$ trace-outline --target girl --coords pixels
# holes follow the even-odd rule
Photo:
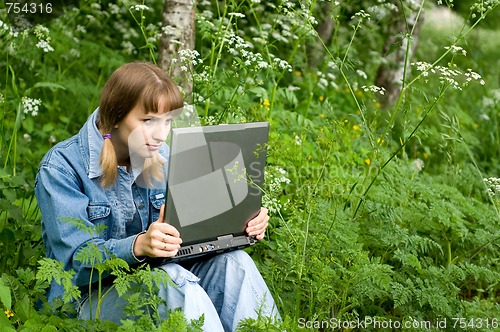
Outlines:
[[[41,161],[35,184],[35,192],[42,215],[43,238],[47,257],[63,262],[66,270],[75,270],[73,283],[85,292],[89,283],[97,281],[97,273],[91,274],[91,266],[75,258],[90,244],[97,245],[104,258],[115,256],[133,265],[143,262],[146,257],[175,257],[182,241],[179,232],[172,226],[163,222],[163,205],[165,197],[165,179],[168,149],[165,143],[174,111],[183,108],[182,96],[174,83],[158,66],[143,62],[134,62],[118,68],[111,76],[103,88],[99,107],[88,119],[77,135],[54,146]],[[196,319],[204,315],[204,331],[234,331],[241,318],[256,317],[258,309],[263,315],[278,316],[272,296],[252,260],[244,251],[238,250],[193,263],[187,268],[175,263],[166,264],[155,269],[155,273],[167,273],[176,285],[161,287],[159,294],[167,303],[159,308],[160,317],[166,317],[168,311],[180,307],[188,319]],[[126,301],[118,295],[110,280],[100,310],[102,319],[119,323],[125,316]],[[249,222],[245,232],[262,240],[268,224],[267,210],[263,207],[258,216]],[[86,299],[80,309],[79,314],[83,319],[95,311],[97,302]],[[103,232],[91,234],[68,222],[68,218],[80,222],[87,227],[106,226]],[[48,301],[63,295],[63,287],[53,281],[48,294]],[[87,297],[96,298],[98,294],[94,291]]]

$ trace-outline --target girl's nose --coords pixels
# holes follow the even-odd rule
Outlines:
[[[163,142],[166,141],[168,135],[170,131],[170,122],[167,123],[161,122],[155,126],[155,129],[153,133],[153,139]]]

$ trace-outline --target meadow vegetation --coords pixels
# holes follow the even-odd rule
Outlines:
[[[280,323],[263,318],[241,322],[241,331],[358,329],[360,321],[367,330],[398,330],[398,324],[413,330],[498,330],[500,315],[500,130],[498,125],[500,105],[500,32],[489,17],[497,17],[499,1],[469,1],[469,6],[460,5],[461,19],[448,10],[454,1],[403,1],[229,0],[224,2],[201,0],[197,5],[195,50],[180,52],[174,62],[192,75],[193,91],[186,99],[187,106],[195,110],[204,124],[269,121],[271,125],[264,203],[271,211],[271,225],[265,240],[249,250],[272,291],[284,320]],[[162,302],[155,295],[155,286],[166,281],[148,278],[148,265],[132,272],[120,260],[99,261],[91,246],[80,258],[95,263],[95,273],[116,275],[116,288],[124,293],[136,283],[148,284],[148,292],[130,297],[131,313],[138,318],[118,327],[94,317],[86,322],[75,320],[72,302],[81,302],[79,290],[71,285],[71,271],[64,271],[59,263],[44,258],[40,218],[32,187],[39,161],[52,145],[75,134],[98,104],[100,90],[108,76],[121,64],[135,60],[155,61],[161,28],[162,1],[119,0],[115,2],[79,0],[77,5],[31,27],[11,22],[3,3],[0,7],[0,297],[0,330],[5,331],[109,331],[199,331],[200,321],[187,322],[180,311],[162,322],[153,310]],[[387,106],[380,101],[386,91],[374,84],[379,66],[384,63],[383,48],[388,28],[396,18],[405,18],[412,9],[424,22],[418,35],[411,29],[401,31],[393,50],[418,42],[415,54],[406,60],[399,98]],[[66,286],[66,296],[51,307],[43,294],[52,278]],[[334,23],[329,40],[319,38],[316,27],[329,18]],[[438,8],[448,13],[433,21],[431,16]]]

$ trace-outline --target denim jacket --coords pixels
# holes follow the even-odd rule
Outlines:
[[[117,180],[114,186],[107,188],[100,187],[101,171],[99,160],[104,140],[96,125],[98,114],[98,108],[88,119],[77,135],[57,144],[42,159],[35,181],[35,192],[42,217],[42,233],[47,257],[63,263],[66,270],[74,270],[73,284],[83,289],[91,282],[97,281],[97,273],[93,273],[91,278],[91,266],[77,259],[78,254],[90,243],[97,244],[104,258],[115,256],[124,260],[131,265],[143,261],[133,255],[133,245],[138,234],[147,229],[150,223],[158,219],[161,205],[165,203],[165,185],[159,189],[148,189],[137,184],[133,172],[128,172],[125,167],[119,166]],[[63,287],[53,281],[47,297],[50,302],[56,297],[63,295]],[[106,225],[105,229],[99,233],[86,231],[74,225],[74,220],[92,229],[99,225]],[[165,143],[158,153],[164,158],[166,171],[166,158],[168,154],[168,147]]]

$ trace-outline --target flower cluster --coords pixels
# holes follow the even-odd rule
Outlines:
[[[229,53],[235,56],[239,56],[243,61],[244,66],[249,67],[253,67],[257,69],[266,69],[271,67],[275,67],[281,70],[292,71],[292,66],[286,61],[279,58],[272,54],[269,53],[270,63],[264,60],[263,56],[259,53],[255,53],[251,51],[252,45],[239,36],[234,34],[230,34],[225,40]]]
[[[272,54],[270,54],[270,56],[272,63],[280,69],[285,70],[289,72],[292,72],[292,66],[285,60],[283,60],[277,57]]]
[[[336,73],[338,73],[338,66],[333,61],[329,61],[327,64],[327,69],[324,71],[319,71],[317,72],[318,80],[318,85],[322,90],[326,90],[329,86],[333,87],[334,89],[338,89],[338,85],[336,84],[337,78]]]
[[[367,11],[370,15],[372,17],[378,21],[379,21],[384,18],[399,12],[399,8],[394,4],[393,3],[385,2],[380,3],[380,0],[379,2],[367,8]]]
[[[421,172],[424,167],[424,161],[418,158],[417,158],[413,160],[412,167],[416,172]]]
[[[267,166],[265,174],[265,183],[269,190],[264,192],[263,199],[263,205],[268,209],[269,213],[274,214],[278,212],[283,208],[283,204],[280,202],[279,198],[285,186],[291,182],[288,176],[288,172],[282,168],[275,166],[276,167]]]
[[[477,17],[476,13],[478,13],[482,16],[483,16],[488,12],[493,9],[497,6],[499,1],[497,0],[483,0],[485,1],[480,1],[474,2],[470,9],[472,14],[470,18],[474,19]]]
[[[353,21],[357,22],[358,25],[362,24],[365,20],[368,21],[370,21],[370,14],[369,14],[363,10],[358,11],[360,12],[355,13],[353,17],[352,16]]]
[[[199,64],[202,64],[202,60],[199,52],[195,50],[183,49],[178,52],[181,63],[192,64],[190,65],[195,66]]]
[[[467,69],[467,71],[468,72],[464,73],[465,79],[467,84],[472,81],[478,81],[481,85],[485,85],[485,81],[482,79],[481,75],[477,73],[472,71],[471,69]]]
[[[132,5],[130,8],[130,10],[135,11],[147,11],[151,9],[147,6],[142,4],[135,4],[137,5]]]
[[[254,53],[249,50],[253,46],[249,43],[245,42],[243,38],[234,34],[230,34],[229,38],[224,39],[228,48],[228,52],[234,56],[240,56],[244,62],[245,66],[249,67],[255,64],[259,66],[259,68],[264,68],[268,66],[268,63],[264,61],[263,56],[259,53]]]
[[[429,73],[431,70],[434,74],[435,71],[432,69],[432,65],[426,62],[420,61],[416,62],[411,64],[416,67],[417,70],[421,72],[424,77],[429,75]]]
[[[439,79],[442,84],[446,84],[457,90],[462,90],[462,87],[467,86],[470,82],[475,81],[479,82],[482,86],[486,83],[479,74],[469,69],[464,73],[457,69],[453,69],[446,67],[437,65],[433,67],[431,64],[424,62],[416,62],[411,64],[419,71],[420,71],[422,76],[426,77],[430,74],[434,74],[439,75]],[[463,80],[461,85],[458,80]]]
[[[460,46],[452,45],[453,46],[448,46],[444,47],[445,49],[450,50],[454,54],[460,53],[464,56],[466,56],[467,52],[461,47]]]
[[[52,52],[55,50],[54,49],[50,44],[51,39],[49,35],[49,29],[41,25],[36,25],[33,29],[34,34],[38,40],[36,47],[43,50],[45,52]]]
[[[18,32],[17,31],[13,31],[15,30],[7,24],[0,20],[0,34],[3,34],[3,32],[7,31],[9,36],[16,38],[18,36]]]
[[[483,180],[487,187],[487,192],[489,196],[493,198],[498,197],[500,200],[500,178],[496,178],[492,177],[490,178],[484,178]]]
[[[39,99],[34,99],[27,97],[23,97],[22,99],[22,103],[25,115],[26,114],[30,114],[33,116],[37,116],[38,112],[39,112],[39,108],[41,105],[41,100]]]
[[[369,91],[374,93],[378,93],[382,95],[384,95],[386,90],[385,89],[384,87],[380,87],[373,85],[369,86],[364,86],[360,87],[366,92],[370,92]]]

